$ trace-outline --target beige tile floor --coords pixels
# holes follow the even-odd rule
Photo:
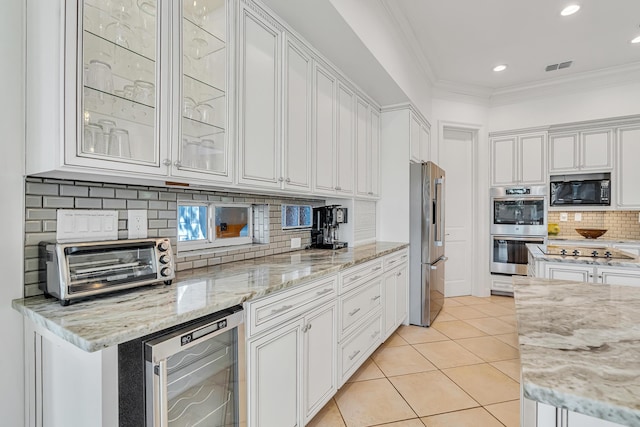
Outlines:
[[[513,298],[493,296],[484,298],[466,296],[446,299],[444,307],[431,328],[402,326],[371,356],[308,425],[314,427],[357,427],[374,426],[397,427],[519,427],[519,373],[520,367]]]

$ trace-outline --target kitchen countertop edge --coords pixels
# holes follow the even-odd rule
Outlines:
[[[348,248],[347,251],[325,251],[319,250],[291,252],[220,265],[213,268],[203,268],[179,274],[173,284],[168,286],[160,285],[138,288],[120,293],[71,304],[62,308],[57,300],[40,296],[17,299],[12,301],[12,307],[34,323],[87,352],[94,352],[135,339],[212,314],[218,311],[317,279],[401,250],[408,247],[408,243],[386,242],[377,242]],[[168,304],[174,300],[177,287],[209,278],[216,273],[231,271],[235,274],[240,274],[258,269],[263,265],[275,265],[278,261],[289,267],[287,273],[293,277],[288,280],[271,282],[265,287],[236,292],[230,291],[230,285],[214,296],[216,302],[208,302],[205,306],[182,313],[173,313],[157,316],[150,315],[148,321],[119,321],[118,308],[130,307],[140,319],[140,309],[157,310],[158,304],[147,303],[148,296],[160,301],[165,294]],[[303,271],[314,264],[313,259],[301,261],[305,255],[335,253],[340,258],[346,258],[312,272]],[[90,323],[88,318],[92,316],[104,319],[105,328],[109,332],[101,333],[95,331],[101,327]],[[296,271],[296,266],[282,262],[300,255],[300,272]],[[132,314],[124,312],[123,317]],[[218,280],[224,283],[225,277]],[[67,316],[59,316],[62,312]]]

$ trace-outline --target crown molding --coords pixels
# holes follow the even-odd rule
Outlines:
[[[413,55],[419,68],[427,78],[428,82],[432,85],[438,80],[427,58],[417,42],[417,38],[411,26],[407,20],[404,12],[398,3],[391,0],[378,0],[394,25],[399,30],[398,33],[402,39],[407,45],[410,51]]]
[[[491,106],[505,105],[525,100],[577,93],[592,89],[611,87],[640,82],[640,61],[634,63],[597,70],[574,74],[553,79],[535,82],[529,84],[513,86],[495,90],[491,98]]]

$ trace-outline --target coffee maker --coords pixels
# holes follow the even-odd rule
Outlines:
[[[348,246],[347,242],[338,241],[338,229],[340,224],[347,223],[347,209],[338,205],[331,205],[313,208],[313,226],[311,232],[312,241],[311,246],[316,248],[329,249],[340,249]]]

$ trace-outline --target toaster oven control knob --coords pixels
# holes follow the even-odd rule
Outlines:
[[[168,267],[163,267],[160,272],[161,276],[166,277],[171,276],[172,272],[172,269]]]
[[[168,250],[169,246],[169,245],[167,241],[163,241],[159,243],[158,246],[157,245],[159,251],[164,252]]]
[[[159,262],[162,264],[166,264],[170,263],[171,260],[169,256],[169,255],[164,254],[166,255],[161,255],[159,258]]]

